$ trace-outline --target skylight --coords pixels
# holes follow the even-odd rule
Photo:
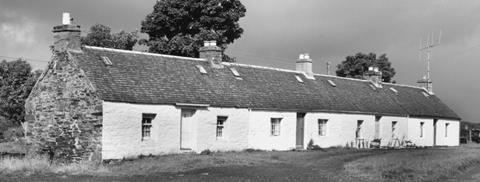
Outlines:
[[[303,83],[304,82],[299,75],[295,75],[295,79],[296,78],[298,82]]]
[[[327,81],[331,86],[336,87],[336,84],[331,80],[327,80]]]
[[[202,74],[206,74],[207,72],[204,67],[200,65],[196,65],[196,66]]]
[[[427,93],[423,91],[422,92],[422,93],[424,96],[428,98],[430,95]]]
[[[398,92],[395,88],[391,87],[390,90],[394,92],[396,94],[398,94]]]
[[[112,63],[108,57],[104,56],[101,57],[103,61],[106,65],[112,65]]]
[[[228,68],[230,69],[234,76],[239,77],[240,76],[239,72],[234,68],[232,67]]]

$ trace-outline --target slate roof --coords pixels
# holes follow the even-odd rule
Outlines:
[[[300,72],[232,63],[224,63],[225,68],[221,69],[212,68],[207,61],[200,59],[134,52],[85,46],[82,53],[71,52],[78,65],[83,69],[98,91],[102,99],[106,101],[148,104],[169,104],[173,105],[177,103],[202,104],[207,104],[213,107],[226,107],[245,108],[274,111],[279,110],[304,112],[315,111],[346,113],[359,113],[385,115],[398,115],[403,116],[460,119],[458,115],[434,95],[425,96],[424,89],[417,87],[392,84],[382,84],[384,88],[377,88],[373,89],[369,81],[344,78],[325,75],[315,75],[315,80],[308,79]],[[102,60],[102,56],[108,57],[113,64],[107,66]],[[234,68],[240,73],[240,77],[234,76],[229,68]],[[196,66],[201,65],[208,73],[202,74]],[[302,83],[296,80],[295,75],[299,76],[303,81]],[[329,85],[328,80],[333,81],[337,86]],[[393,92],[390,88],[394,88],[398,93]]]

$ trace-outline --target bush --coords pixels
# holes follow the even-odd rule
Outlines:
[[[204,150],[199,154],[202,155],[210,155],[213,153],[208,149]]]
[[[311,138],[308,144],[307,149],[308,150],[324,150],[319,146],[314,144],[313,140]]]
[[[3,132],[3,136],[4,140],[9,141],[17,141],[24,136],[23,128],[20,126],[16,127],[11,127],[7,129],[7,130]]]

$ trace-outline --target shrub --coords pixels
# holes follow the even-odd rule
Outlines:
[[[321,147],[315,144],[314,143],[312,139],[311,138],[308,144],[307,149],[308,150],[323,150]]]
[[[204,150],[199,154],[202,155],[210,155],[213,153],[208,149]]]

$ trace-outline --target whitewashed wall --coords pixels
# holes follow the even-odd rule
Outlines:
[[[433,119],[421,118],[408,118],[408,138],[417,146],[433,146],[433,140],[434,136],[433,127]],[[424,122],[423,131],[423,136],[421,136],[421,122]]]
[[[397,121],[397,123],[395,133],[396,138],[400,141],[408,140],[408,119],[405,117],[386,116],[382,116],[380,119],[380,133],[379,138],[381,138],[381,145],[384,146],[393,145],[394,141],[392,137],[392,123],[393,121]]]
[[[280,112],[258,111],[251,111],[250,116],[249,141],[249,148],[259,149],[266,150],[287,150],[294,149],[296,145],[296,112]],[[282,118],[280,125],[280,136],[271,136],[271,118]]]
[[[215,151],[219,151],[242,150],[248,148],[249,116],[249,109],[219,108],[208,108],[208,110],[198,110],[195,115],[197,124],[196,128],[196,133],[197,145],[194,149],[195,151],[200,152],[206,149]],[[217,116],[226,116],[228,117],[224,124],[223,137],[219,138],[216,137]]]
[[[172,153],[180,153],[180,138],[181,108],[165,105],[148,105],[108,102],[104,102],[103,107],[103,111],[102,152],[103,159],[115,159],[135,157],[139,155],[156,155]],[[207,149],[216,151],[239,150],[246,149],[248,144],[249,112],[247,109],[221,108],[206,108],[204,109],[197,109],[191,118],[193,126],[193,142],[192,151],[197,152]],[[150,139],[142,140],[141,133],[141,129],[142,113],[149,113],[156,114],[155,118],[152,122],[151,135]],[[216,138],[217,116],[228,116],[227,120],[224,124],[223,137]]]
[[[437,134],[436,145],[441,146],[458,146],[459,144],[459,132],[460,128],[459,121],[451,120],[438,120],[437,123]],[[448,131],[445,131],[445,124],[449,122]],[[445,132],[447,132],[447,136],[446,137]]]
[[[217,151],[242,150],[248,148],[268,150],[288,150],[296,148],[296,112],[252,111],[246,109],[224,108],[197,109],[191,119],[194,121],[194,143],[191,150],[198,152],[207,149]],[[156,155],[172,153],[180,153],[180,133],[181,108],[167,105],[152,105],[104,102],[103,109],[102,154],[102,159],[116,159],[134,157],[141,155]],[[372,141],[375,136],[375,115],[352,114],[316,113],[307,113],[305,117],[304,146],[306,148],[310,140],[322,147],[346,146],[355,141],[355,133],[358,120],[363,120],[361,137],[367,141]],[[433,146],[433,119],[412,118],[402,117],[382,116],[379,123],[379,136],[382,140],[382,145],[387,145],[392,142],[392,121],[397,121],[396,136],[401,140],[410,140],[418,146]],[[437,125],[437,145],[459,146],[459,122],[450,120],[438,120]],[[152,122],[151,138],[142,140],[141,133],[142,113],[152,113],[157,115]],[[224,125],[224,136],[220,138],[216,137],[217,116],[224,116],[228,117]],[[280,136],[271,136],[271,118],[282,118],[280,125]],[[326,136],[319,136],[318,125],[318,119],[328,119]],[[424,136],[420,138],[420,122],[425,122],[424,129]],[[447,137],[445,137],[445,123],[450,123]]]
[[[173,106],[132,104],[125,103],[103,102],[103,109],[102,150],[102,159],[118,159],[123,158],[136,157],[141,154],[146,155],[151,154],[156,155],[170,153],[176,153],[180,152],[180,110]],[[152,113],[157,114],[155,118],[152,122],[151,134],[151,138],[142,141],[141,123],[142,119],[142,113]]]
[[[352,114],[342,114],[320,113],[307,113],[305,117],[305,142],[304,146],[306,147],[309,141],[313,140],[315,144],[321,147],[326,148],[326,147],[343,146],[351,145],[352,142],[355,142],[356,138],[357,121],[362,120],[364,121],[362,125],[361,136],[366,141],[371,141],[374,137],[375,125],[374,120],[375,116]],[[327,130],[325,136],[320,136],[319,134],[318,119],[328,119],[327,124]]]

